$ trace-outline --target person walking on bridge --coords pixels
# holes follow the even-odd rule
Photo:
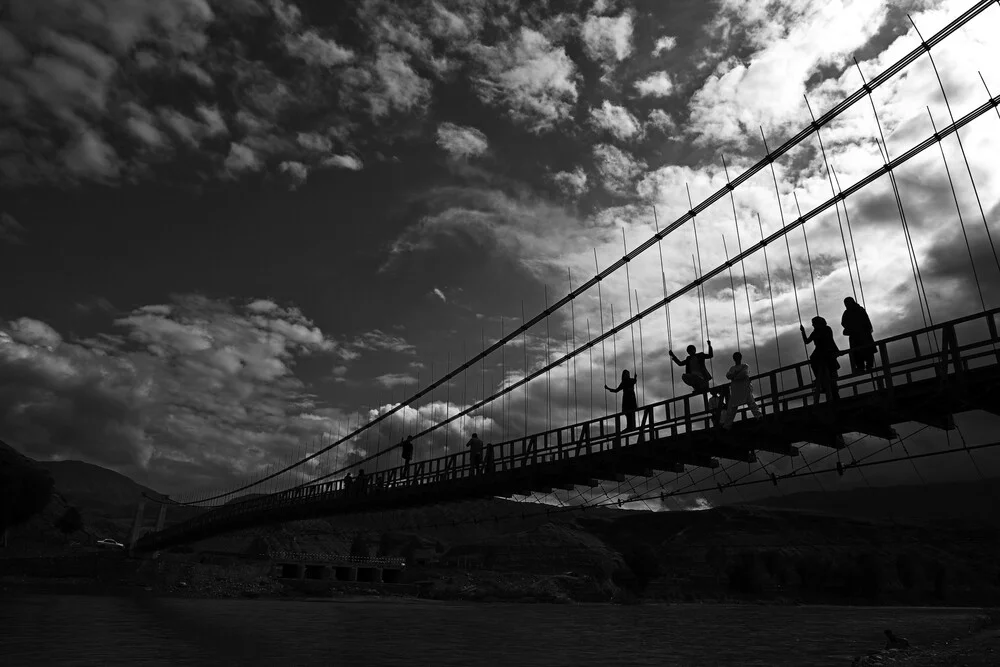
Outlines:
[[[851,297],[844,298],[845,311],[842,316],[841,324],[843,328],[844,335],[848,337],[850,348],[850,360],[853,372],[870,372],[874,370],[875,343],[873,336],[873,327],[865,309]]]
[[[471,471],[474,476],[479,473],[481,467],[483,455],[483,443],[476,433],[473,433],[471,439],[465,446],[470,449],[471,459]]]
[[[705,361],[714,357],[711,341],[708,341],[708,353],[699,353],[694,345],[689,345],[686,349],[688,355],[686,359],[682,361],[669,349],[668,354],[674,363],[685,368],[682,378],[683,382],[694,389],[696,394],[710,392],[709,383],[713,378],[706,366]]]
[[[623,370],[620,383],[617,387],[613,389],[605,385],[605,389],[613,393],[622,392],[622,412],[625,415],[627,424],[626,430],[633,430],[636,428],[635,419],[635,414],[638,408],[635,387],[637,383],[637,379],[631,377],[629,370]]]
[[[413,436],[409,435],[401,444],[401,456],[403,463],[402,477],[407,478],[408,476],[410,464],[413,456]]]
[[[741,405],[746,404],[756,420],[761,417],[761,412],[753,394],[753,387],[750,376],[749,365],[742,362],[742,354],[738,351],[733,354],[734,366],[727,372],[726,377],[731,380],[728,406],[722,419],[722,428],[727,430],[731,428],[737,411]]]
[[[814,343],[814,350],[810,357],[810,363],[814,374],[816,378],[815,391],[817,398],[820,391],[825,391],[828,401],[836,401],[838,397],[836,382],[837,375],[840,365],[837,359],[840,353],[835,341],[833,332],[824,318],[818,316],[812,318],[813,332],[807,336],[803,325],[799,327],[804,343]]]

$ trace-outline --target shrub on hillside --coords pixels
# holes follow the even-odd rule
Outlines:
[[[83,525],[82,517],[79,511],[74,507],[69,507],[56,522],[56,527],[63,533],[68,535],[82,529]]]
[[[649,582],[661,574],[660,562],[656,553],[649,545],[639,544],[626,552],[623,556],[625,563],[634,575],[635,590],[640,593],[648,586]]]

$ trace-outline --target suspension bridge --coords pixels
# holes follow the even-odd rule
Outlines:
[[[998,308],[987,306],[982,259],[977,263],[969,230],[983,229],[997,273],[1000,269],[989,220],[962,139],[962,131],[1000,111],[984,77],[981,102],[956,118],[932,51],[997,2],[978,2],[926,40],[913,25],[921,44],[869,81],[857,65],[862,87],[817,118],[806,100],[812,123],[773,151],[760,131],[766,155],[731,181],[725,160],[726,185],[695,206],[688,193],[689,210],[622,257],[558,300],[544,310],[487,347],[484,334],[481,352],[346,435],[291,464],[259,476],[236,488],[186,501],[163,501],[163,505],[204,507],[206,512],[164,529],[162,509],[156,530],[132,541],[135,551],[151,551],[268,523],[403,508],[484,497],[509,497],[597,488],[606,483],[707,469],[719,491],[740,481],[717,482],[714,473],[724,461],[755,464],[772,485],[799,472],[780,475],[766,468],[761,455],[798,458],[802,443],[817,445],[837,455],[836,474],[863,465],[851,455],[847,434],[893,441],[899,424],[914,423],[946,431],[955,429],[954,414],[979,410],[1000,415]],[[634,429],[624,411],[529,432],[527,411],[521,432],[514,437],[508,401],[515,390],[523,388],[527,410],[527,385],[562,367],[566,373],[566,422],[570,422],[570,386],[581,354],[593,354],[593,349],[627,330],[632,334],[633,369],[642,364],[643,322],[663,311],[668,345],[672,346],[671,307],[694,295],[701,340],[711,339],[706,285],[728,276],[732,301],[736,348],[760,360],[746,262],[760,256],[764,261],[778,364],[771,369],[756,368],[750,380],[763,416],[749,421],[745,406],[732,429],[721,429],[707,391],[678,390],[671,373],[672,397],[638,404]],[[768,248],[784,243],[798,322],[803,322],[800,294],[809,290],[797,283],[789,237],[802,233],[816,314],[821,314],[808,232],[835,219],[853,295],[866,302],[847,200],[879,182],[891,189],[913,278],[915,306],[924,325],[874,341],[879,364],[872,370],[853,370],[836,378],[836,395],[822,396],[810,360],[782,363]],[[974,286],[979,303],[945,322],[935,322],[914,238],[917,231],[908,216],[896,174],[937,145],[968,255],[966,286]],[[928,108],[932,132],[892,158],[873,93],[923,57],[930,62],[949,120],[939,126]],[[321,456],[373,432],[398,412],[434,399],[434,391],[478,370],[482,377],[483,397],[460,410],[449,410],[412,437],[422,453],[415,461],[401,461],[399,436],[325,471],[314,471]],[[843,189],[830,161],[822,134],[853,107],[869,102],[881,164]],[[831,196],[803,212],[793,191],[798,218],[786,221],[775,163],[814,136]],[[768,236],[757,212],[760,241],[744,248],[735,194],[758,173],[770,174],[781,226]],[[738,250],[732,257],[723,235],[725,260],[704,271],[697,224],[700,214],[729,197]],[[424,444],[452,424],[484,424],[499,400],[501,416],[481,460],[465,449],[434,454]],[[688,226],[694,232],[693,278],[668,290],[662,241]],[[659,252],[663,297],[642,310],[636,290],[634,312],[630,264],[655,245]],[[605,331],[602,283],[623,268],[628,288],[629,318],[620,322]],[[573,303],[596,290],[601,310],[601,334],[579,342]],[[949,162],[944,142],[955,142],[960,151],[982,223],[965,220],[955,179],[962,170]],[[571,309],[573,346],[567,330],[565,355],[551,353],[550,317]],[[545,322],[545,360],[532,370],[527,361],[527,332]],[[741,344],[735,268],[742,272],[752,349]],[[521,342],[525,356],[523,373],[515,379],[506,370],[506,349]],[[487,396],[486,364],[500,354],[504,383]],[[961,452],[973,458],[976,447],[939,451],[939,455]],[[639,326],[638,365],[634,329]],[[678,492],[658,491],[661,500]],[[686,263],[668,255],[670,264]],[[840,452],[852,457],[845,465]]]

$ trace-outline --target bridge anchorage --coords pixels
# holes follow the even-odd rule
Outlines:
[[[985,211],[962,138],[983,116],[1000,118],[999,101],[987,88],[980,104],[956,118],[931,51],[995,3],[978,2],[874,78],[866,79],[857,65],[862,87],[817,118],[806,100],[811,123],[773,151],[760,131],[765,157],[731,180],[724,160],[725,185],[696,206],[688,193],[687,211],[661,229],[654,209],[655,234],[582,284],[550,306],[546,289],[544,310],[507,333],[488,346],[483,332],[481,351],[399,403],[373,411],[377,416],[300,460],[227,491],[169,505],[207,507],[207,511],[191,519],[132,539],[135,551],[149,552],[260,524],[409,507],[484,497],[510,497],[562,491],[580,494],[637,477],[689,474],[698,467],[712,472],[712,488],[729,488],[713,479],[724,461],[747,464],[775,485],[786,476],[766,469],[762,456],[803,457],[806,449],[848,453],[853,461],[845,465],[837,454],[837,473],[857,465],[846,434],[895,441],[899,424],[915,423],[947,431],[956,429],[954,415],[978,409],[1000,415],[1000,354],[996,303],[987,305],[987,272],[1000,280],[1000,264]],[[928,170],[933,166],[923,152],[937,145],[968,255],[970,280],[927,295],[918,232],[896,176],[905,168]],[[950,122],[939,126],[931,112],[928,135],[892,157],[873,93],[923,57],[929,60]],[[884,271],[865,284],[857,247],[847,200],[882,186],[894,205],[913,280],[889,285]],[[709,372],[693,380],[691,364],[677,384],[673,367],[647,375],[645,365],[665,358],[678,326],[709,347],[713,325],[725,348],[753,359],[753,372],[730,369],[731,381],[709,386]],[[871,109],[880,165],[843,189],[822,134],[859,102]],[[801,209],[798,190],[783,198],[775,162],[802,157],[791,152],[815,136],[816,167],[829,185],[830,197]],[[832,313],[833,293],[869,308],[880,301],[882,320],[891,313],[906,331],[874,340],[871,325],[842,320],[851,350],[841,352],[819,312]],[[623,404],[593,417],[594,353],[600,345],[605,385],[608,365],[633,369],[622,381]],[[644,309],[631,280],[640,256],[655,245],[658,250],[661,293]],[[781,226],[766,234],[761,211],[738,207],[736,197],[760,173],[779,208],[771,223]],[[945,143],[959,147],[983,226],[964,220],[959,197],[970,194],[967,186],[954,180]],[[565,370],[565,424],[552,428],[552,375]],[[577,305],[599,306],[600,335],[577,336]],[[776,295],[768,247],[778,246],[792,289]],[[481,386],[481,399],[452,404],[452,384],[459,376]],[[528,388],[544,385],[546,417],[528,424]],[[454,452],[448,433],[457,426],[462,435],[477,430],[490,442]],[[814,332],[799,348],[793,317],[804,327],[803,307],[811,292]],[[528,332],[545,322],[544,351],[529,365]],[[723,230],[721,248],[707,246],[705,228],[721,231],[724,224],[735,228],[735,256]],[[565,354],[553,351],[552,316],[565,318]],[[581,374],[591,386],[590,419],[580,419],[579,380]],[[810,254],[810,232],[813,244],[834,238],[844,257]],[[330,452],[347,443],[375,453],[350,455],[330,466]],[[721,406],[728,398],[739,420],[729,428],[720,427]],[[615,323],[613,299],[628,298],[628,318]],[[761,418],[748,421],[746,401],[748,391],[755,395]],[[524,417],[518,430],[512,402],[523,391]],[[969,308],[957,295],[974,286],[979,304]],[[487,364],[503,378],[491,394],[486,380]],[[617,349],[627,329],[631,335],[631,360]],[[736,269],[741,275],[747,308],[740,314]],[[732,298],[732,327],[716,327]],[[831,268],[817,280],[813,261],[821,257]],[[523,350],[523,368],[515,369],[509,346]],[[761,370],[761,357],[774,353],[777,362],[773,370]],[[662,242],[669,237],[675,254],[665,266]],[[806,248],[796,264],[792,249],[793,234]],[[435,392],[446,394],[444,417],[436,413]],[[687,240],[677,233],[690,227],[694,237],[688,266]],[[793,201],[798,218],[785,221],[785,205]],[[840,376],[828,369],[849,360],[850,369]],[[662,500],[678,493],[676,488],[647,495]],[[590,356],[589,373],[577,371],[584,354]],[[763,269],[751,277],[746,266],[758,260]],[[808,342],[816,346],[810,359],[800,360]],[[420,456],[401,438],[408,429]],[[605,329],[605,295],[610,304],[610,329]],[[711,211],[717,202],[727,209],[723,217]],[[649,326],[662,310],[665,325]],[[745,247],[744,240],[759,233],[760,240]],[[444,431],[444,448],[432,439]],[[936,323],[932,310],[950,319]],[[969,233],[979,233],[975,251]],[[810,286],[802,284],[807,264]]]

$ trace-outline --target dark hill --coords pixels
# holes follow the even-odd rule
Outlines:
[[[49,471],[55,481],[56,489],[74,505],[91,510],[103,510],[117,514],[129,508],[134,511],[143,494],[159,499],[165,496],[133,481],[126,476],[100,466],[78,461],[53,461],[51,462],[39,462],[40,466]]]

